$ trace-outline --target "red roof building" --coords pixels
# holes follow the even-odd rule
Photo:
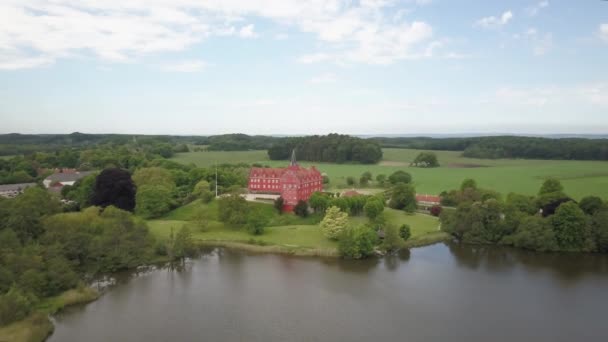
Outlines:
[[[301,167],[296,163],[294,150],[290,165],[285,168],[252,168],[249,175],[248,188],[251,193],[257,193],[278,194],[284,199],[284,210],[291,211],[300,200],[307,201],[314,192],[319,192],[323,190],[323,181],[321,173],[313,166],[309,169]]]
[[[439,196],[416,194],[416,201],[417,201],[419,205],[425,205],[429,206],[440,205],[441,201],[441,197]]]

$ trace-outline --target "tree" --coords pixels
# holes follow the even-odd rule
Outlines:
[[[294,212],[296,215],[301,217],[304,218],[308,216],[308,211],[309,209],[308,204],[306,201],[300,200],[298,202],[294,208]]]
[[[8,324],[12,322],[20,320],[26,317],[31,311],[33,307],[34,301],[32,298],[16,287],[12,287],[6,294],[0,296],[0,326]]]
[[[350,176],[349,175],[346,179],[346,181],[347,185],[352,186],[356,185],[356,181],[354,177]]]
[[[176,186],[175,182],[171,173],[169,170],[159,167],[151,167],[147,168],[141,168],[136,171],[133,175],[133,180],[137,187],[139,188],[147,185],[164,186],[170,190],[173,190]]]
[[[514,234],[504,238],[504,243],[515,247],[544,252],[549,251],[557,251],[559,249],[555,235],[549,220],[536,216],[529,216],[524,218],[517,228]]]
[[[103,207],[114,206],[121,209],[133,212],[135,208],[135,195],[136,191],[135,186],[128,171],[116,168],[109,169],[105,169],[97,176],[92,197],[92,204],[94,205]]]
[[[346,227],[340,237],[338,244],[338,251],[341,256],[347,258],[359,259],[367,257],[373,254],[374,246],[377,240],[376,232],[364,226],[360,226],[358,227]]]
[[[6,201],[10,204],[9,209],[8,216],[4,222],[0,222],[0,227],[4,227],[12,229],[23,243],[37,239],[44,231],[42,223],[44,218],[53,214],[60,212],[60,204],[45,190],[38,187],[33,187],[25,190],[24,193],[18,196],[13,201]]]
[[[605,207],[600,210],[596,211],[592,218],[592,226],[594,238],[598,251],[604,253],[608,252],[608,208]]]
[[[311,196],[309,200],[309,204],[312,209],[317,213],[325,212],[328,206],[329,206],[330,200],[327,196],[322,193],[318,192],[314,192]]]
[[[412,213],[416,210],[416,202],[415,191],[414,187],[408,184],[399,183],[393,187],[391,197],[388,204],[390,208],[401,210]]]
[[[284,200],[282,197],[278,197],[273,203],[274,207],[278,212],[279,214],[283,214]]]
[[[383,186],[385,185],[387,178],[387,176],[383,174],[378,174],[376,177],[376,183],[377,181],[378,185]]]
[[[579,207],[588,215],[594,215],[597,211],[601,209],[603,205],[603,203],[602,199],[596,196],[587,196],[580,200]]]
[[[436,217],[440,216],[440,215],[442,211],[442,207],[439,205],[435,205],[431,207],[430,210],[431,215]]]
[[[385,251],[390,252],[397,250],[403,247],[404,241],[400,235],[400,229],[395,226],[396,225],[388,225],[383,228],[384,234],[384,238],[382,243],[382,247]]]
[[[152,218],[157,218],[170,211],[173,205],[172,196],[171,192],[165,185],[144,185],[138,189],[136,196],[136,213],[141,216],[147,219]]]
[[[361,186],[367,186],[372,179],[372,175],[371,172],[367,171],[363,173],[360,178],[360,182]]]
[[[218,208],[219,212],[218,216],[221,221],[228,224],[235,225],[241,225],[246,223],[248,217],[249,211],[249,205],[245,199],[238,195],[234,194],[220,199]]]
[[[547,178],[549,179],[545,180],[541,187],[539,191],[539,196],[551,193],[562,193],[563,191],[563,187],[560,182],[560,181],[554,178]]]
[[[467,189],[471,189],[475,190],[477,189],[477,185],[475,180],[471,179],[465,179],[462,183],[460,189],[461,191],[465,191]]]
[[[174,239],[173,238],[172,254],[174,258],[181,259],[194,255],[196,248],[193,239],[191,231],[187,225],[183,225],[177,233]]]
[[[513,193],[509,193],[506,199],[506,203],[507,207],[527,214],[532,215],[537,213],[539,208],[535,202],[534,197]]]
[[[422,167],[438,167],[439,163],[436,154],[432,152],[420,152],[413,162],[413,166]]]
[[[211,191],[210,187],[210,183],[205,180],[200,180],[195,186],[193,191],[193,195],[199,198],[204,202],[202,203],[208,203],[212,201],[215,197],[214,193]]]
[[[348,224],[348,214],[341,211],[337,206],[333,206],[328,208],[324,217],[320,224],[321,229],[323,233],[327,238],[335,240],[339,238],[342,233],[346,228]]]
[[[250,234],[255,235],[263,235],[265,227],[268,223],[268,218],[258,211],[252,211],[249,215],[246,225],[247,230]]]
[[[384,211],[384,201],[377,197],[369,197],[366,202],[364,208],[365,213],[367,217],[371,220],[373,220]]]
[[[389,182],[393,185],[400,183],[404,183],[407,184],[411,183],[412,179],[411,175],[408,173],[404,171],[399,170],[391,174],[388,178]]]
[[[399,236],[405,241],[407,241],[411,236],[411,229],[409,225],[408,224],[404,224],[400,226],[399,231]]]
[[[584,212],[573,202],[567,202],[560,205],[553,216],[551,217],[551,221],[558,245],[561,250],[576,251],[585,249],[587,241],[587,235],[586,218]]]

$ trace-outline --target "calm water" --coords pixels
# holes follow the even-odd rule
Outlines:
[[[121,281],[99,300],[86,306],[70,309],[56,317],[56,330],[50,342],[99,341],[445,341],[608,341],[608,256],[544,255],[506,249],[437,244],[389,258],[362,262],[299,258],[271,255],[255,255],[225,250],[213,250],[188,264],[183,271],[161,270],[135,275]]]

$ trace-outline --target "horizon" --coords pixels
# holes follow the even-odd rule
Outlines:
[[[250,1],[166,0],[124,2],[119,0],[93,1],[7,0],[0,4],[0,115],[2,123],[1,131],[28,134],[66,134],[79,131],[101,134],[188,135],[211,136],[237,130],[252,135],[276,135],[280,131],[290,135],[310,135],[336,132],[352,135],[607,135],[608,89],[608,31],[608,1],[520,0],[506,2],[425,0],[271,0],[260,3]]]

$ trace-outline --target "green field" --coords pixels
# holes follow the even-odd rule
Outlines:
[[[461,156],[461,152],[445,151],[435,151],[442,166],[438,168],[428,169],[409,167],[408,163],[413,160],[420,150],[403,149],[384,149],[384,158],[379,164],[373,165],[317,163],[301,162],[303,166],[315,165],[331,179],[330,188],[342,188],[346,186],[345,181],[348,176],[359,177],[364,171],[371,171],[374,176],[378,174],[389,174],[397,170],[405,170],[413,175],[417,193],[438,194],[442,191],[458,188],[464,178],[474,178],[481,187],[495,190],[504,194],[513,192],[535,195],[543,181],[550,177],[558,178],[564,186],[567,193],[578,200],[587,195],[596,195],[608,199],[608,162],[598,161],[529,160],[519,159],[501,159],[497,160],[465,158]],[[274,166],[284,166],[286,162],[269,160],[265,151],[247,151],[245,152],[194,152],[178,154],[173,160],[184,163],[193,163],[199,166],[209,166],[216,162],[223,163],[233,162],[258,163]]]
[[[317,223],[319,219],[314,217],[303,219],[291,214],[278,215],[270,204],[251,203],[255,210],[259,210],[267,212],[271,218],[270,222],[263,235],[257,236],[250,235],[242,228],[228,227],[217,220],[217,200],[208,205],[202,204],[199,200],[188,205],[174,210],[161,219],[147,221],[151,231],[157,238],[167,239],[173,229],[174,233],[200,213],[208,220],[207,227],[203,230],[198,229],[193,232],[193,237],[198,240],[205,241],[226,241],[248,243],[253,239],[258,243],[266,245],[285,247],[291,249],[310,249],[335,251],[337,243],[324,237]],[[407,224],[411,225],[412,241],[422,238],[433,236],[438,232],[439,224],[437,218],[422,214],[408,215],[403,212],[387,208],[385,211],[388,221],[396,225]],[[368,222],[365,217],[359,216],[349,218],[354,226]]]

